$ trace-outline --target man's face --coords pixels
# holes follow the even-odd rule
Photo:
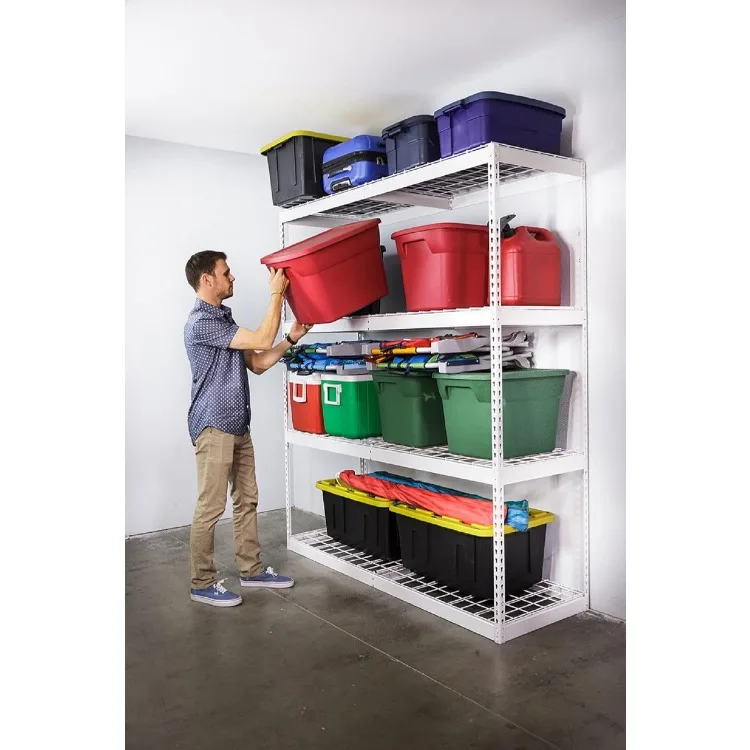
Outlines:
[[[212,291],[217,295],[220,300],[224,300],[233,296],[233,283],[235,278],[231,273],[229,268],[225,260],[219,259],[215,264],[213,277],[208,276]]]

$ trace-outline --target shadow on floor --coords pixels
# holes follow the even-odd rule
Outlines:
[[[243,591],[244,605],[230,609],[212,608],[189,601],[189,527],[128,539],[126,545],[126,746],[132,750],[314,749],[411,750],[415,748],[497,750],[618,750],[625,747],[625,624],[592,613],[571,618],[500,646],[286,550],[284,511],[261,514],[260,532],[265,562],[297,579],[297,586],[287,591]],[[216,534],[217,569],[229,588],[239,592],[232,552],[231,522],[220,522]],[[323,519],[302,514],[295,517],[295,532],[320,527]]]

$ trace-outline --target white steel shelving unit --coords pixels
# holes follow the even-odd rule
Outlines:
[[[361,338],[379,332],[431,330],[490,329],[492,373],[501,373],[502,326],[547,330],[565,328],[579,333],[575,368],[577,383],[576,411],[579,427],[576,444],[551,453],[504,460],[502,456],[502,377],[492,377],[492,461],[453,455],[444,447],[417,449],[387,443],[380,439],[353,440],[295,432],[289,423],[287,379],[284,375],[285,475],[288,549],[500,643],[588,609],[588,449],[585,165],[582,161],[493,143],[334,195],[280,210],[280,243],[286,247],[289,226],[324,228],[363,219],[380,218],[383,225],[399,222],[425,223],[416,221],[437,213],[485,203],[490,229],[490,306],[481,308],[415,313],[391,313],[350,318],[314,327],[317,334],[355,334]],[[367,471],[371,461],[483,484],[492,487],[495,601],[477,601],[412,573],[397,562],[385,562],[331,540],[324,528],[309,532],[292,533],[291,446],[332,452],[359,459],[360,471]],[[557,188],[571,184],[579,197],[580,213],[570,238],[571,307],[503,307],[500,300],[500,219],[505,198]],[[574,474],[580,475],[571,519],[560,539],[572,552],[575,586],[564,580],[546,579],[517,598],[505,599],[503,509],[506,485]],[[289,331],[285,313],[284,330]]]

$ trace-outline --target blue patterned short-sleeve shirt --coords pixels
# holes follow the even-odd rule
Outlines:
[[[229,349],[229,344],[239,328],[231,314],[231,309],[223,305],[215,306],[196,298],[195,306],[190,313],[184,329],[184,341],[192,372],[191,404],[188,414],[188,425],[191,439],[194,445],[203,428],[213,427],[232,434],[241,435],[248,430],[250,422],[250,406],[248,376],[242,351]]]

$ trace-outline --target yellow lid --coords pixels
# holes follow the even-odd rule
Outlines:
[[[351,500],[380,508],[387,508],[391,505],[393,501],[383,498],[355,489],[343,484],[336,479],[328,479],[316,481],[316,487],[324,491],[347,498]]]
[[[301,136],[306,136],[340,143],[351,139],[344,137],[308,131],[300,130],[298,131],[293,131],[267,144],[260,149],[261,156],[275,147],[294,137]]]
[[[398,502],[391,505],[391,511],[409,517],[446,528],[455,531],[478,537],[493,537],[493,525],[468,524],[454,518],[436,515],[430,511],[416,508]],[[529,529],[554,521],[555,517],[551,512],[529,508]],[[517,530],[505,523],[504,528],[504,534],[516,533]]]

